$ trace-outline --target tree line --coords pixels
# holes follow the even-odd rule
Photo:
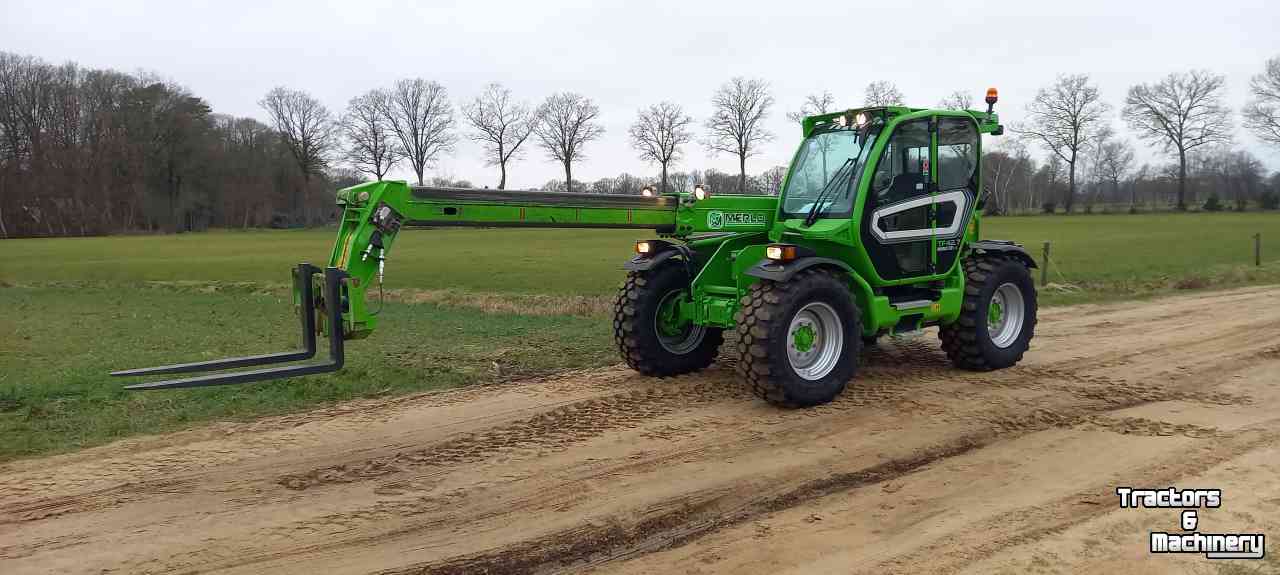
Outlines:
[[[274,87],[258,101],[266,121],[215,113],[206,101],[183,87],[156,76],[51,64],[34,57],[0,52],[0,237],[190,230],[203,228],[314,225],[333,219],[332,190],[367,179],[381,179],[398,165],[412,170],[418,184],[470,187],[472,183],[427,174],[463,137],[478,143],[487,164],[497,169],[496,188],[505,188],[513,165],[535,149],[564,168],[564,179],[548,182],[543,189],[635,195],[648,185],[664,191],[686,191],[701,183],[715,193],[778,194],[787,169],[778,165],[749,176],[747,163],[773,135],[764,126],[776,106],[767,81],[756,78],[731,78],[711,94],[712,114],[698,123],[677,104],[666,100],[639,110],[625,135],[639,158],[657,169],[655,176],[622,175],[586,183],[573,178],[573,169],[604,134],[599,107],[590,97],[570,92],[553,93],[534,105],[500,84],[489,84],[475,98],[455,103],[444,86],[422,78],[403,79],[354,97],[337,113],[303,90]],[[1159,147],[1172,160],[1168,164],[1135,166],[1133,144],[1112,130],[1113,107],[1102,100],[1087,74],[1065,75],[1038,91],[1023,120],[1010,125],[1012,135],[984,153],[989,212],[1093,210],[1094,205],[1188,209],[1189,201],[1206,197],[1206,208],[1274,207],[1280,180],[1247,151],[1231,148],[1233,112],[1222,103],[1224,77],[1205,71],[1189,71],[1130,88],[1119,114],[1136,137]],[[1280,146],[1280,57],[1276,57],[1251,81],[1251,99],[1240,115],[1245,126],[1267,144]],[[739,161],[736,175],[714,170],[677,170],[689,145],[697,143],[712,154],[726,154]],[[862,106],[903,105],[905,97],[890,81],[875,81],[866,86]],[[789,119],[844,109],[829,91],[808,96]],[[957,90],[937,104],[950,109],[973,109],[973,97]],[[1029,150],[1043,148],[1047,161],[1037,161]]]
[[[214,113],[206,101],[174,83],[149,75],[83,68],[73,63],[52,65],[32,57],[0,52],[0,237],[44,235],[85,235],[152,230],[181,230],[212,225],[229,227],[282,225],[299,213],[321,214],[334,203],[321,192],[350,182],[321,160],[329,150],[292,140],[279,130],[257,120]]]
[[[1249,151],[1232,149],[1233,112],[1225,103],[1225,76],[1205,70],[1174,72],[1156,81],[1131,85],[1118,115],[1136,138],[1154,146],[1171,161],[1163,165],[1135,165],[1134,145],[1113,129],[1114,107],[1101,99],[1099,90],[1087,74],[1061,75],[1053,83],[1040,89],[1026,108],[1026,119],[1011,127],[1017,137],[988,169],[996,170],[997,209],[1017,207],[1018,199],[1007,197],[1012,190],[999,188],[1002,168],[1008,164],[1010,188],[1019,168],[1028,183],[1021,187],[1023,205],[1040,203],[1041,210],[1052,213],[1058,204],[1069,214],[1082,199],[1088,212],[1099,199],[1124,204],[1126,188],[1129,212],[1138,210],[1140,189],[1152,197],[1165,196],[1165,202],[1178,210],[1187,210],[1206,183],[1211,188],[1205,207],[1221,206],[1220,193],[1229,194],[1241,211],[1256,199],[1260,206],[1274,208],[1277,178],[1265,184],[1263,166]],[[1280,56],[1265,63],[1264,71],[1251,79],[1251,98],[1241,113],[1244,126],[1267,144],[1280,146]],[[1047,153],[1049,161],[1040,168],[1026,162],[1025,146],[1036,145]],[[1048,183],[1048,189],[1036,199],[1033,171]],[[1054,183],[1066,179],[1060,197],[1053,192]]]

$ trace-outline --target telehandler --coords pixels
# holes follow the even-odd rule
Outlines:
[[[756,395],[779,406],[812,406],[832,401],[855,375],[861,349],[880,336],[938,326],[943,349],[955,366],[973,371],[1014,366],[1028,348],[1036,323],[1037,295],[1028,270],[1037,264],[1022,247],[1009,241],[980,240],[982,135],[1004,132],[993,109],[998,95],[990,89],[986,111],[875,107],[809,116],[802,121],[803,138],[778,196],[711,195],[699,185],[690,193],[655,193],[647,187],[641,196],[415,187],[392,181],[370,182],[338,191],[337,202],[343,209],[329,263],[322,269],[303,262],[293,270],[293,300],[301,325],[304,349],[298,351],[114,372],[122,376],[201,372],[309,360],[317,354],[317,332],[328,335],[329,360],[136,384],[128,389],[179,388],[242,383],[329,372],[342,368],[345,341],[369,337],[379,321],[366,302],[371,288],[381,289],[385,261],[405,225],[653,229],[658,238],[637,242],[616,300],[612,319],[616,344],[623,360],[639,373],[664,378],[704,369],[718,357],[726,329],[737,333],[728,355]]]

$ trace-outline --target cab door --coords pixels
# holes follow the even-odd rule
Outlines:
[[[977,130],[972,120],[958,117],[934,117],[916,119],[898,124],[877,161],[862,214],[861,237],[879,277],[889,281],[904,280],[935,275],[949,270],[955,259],[973,201],[977,159]]]
[[[958,257],[963,237],[971,218],[978,193],[980,138],[975,121],[969,117],[957,117],[941,116],[936,124],[936,189],[934,201],[934,233],[935,267],[938,273],[944,273],[950,270]]]

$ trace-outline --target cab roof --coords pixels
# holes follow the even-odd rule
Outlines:
[[[804,137],[810,136],[817,127],[839,121],[841,117],[845,118],[847,124],[853,124],[855,117],[859,114],[865,114],[870,117],[879,115],[886,123],[895,117],[919,114],[923,115],[934,114],[954,116],[961,115],[968,115],[974,119],[978,127],[979,133],[998,135],[1003,134],[1003,126],[999,124],[998,114],[975,110],[956,110],[944,109],[916,108],[901,106],[880,106],[874,107],[852,108],[845,110],[823,114],[807,116],[801,121]]]

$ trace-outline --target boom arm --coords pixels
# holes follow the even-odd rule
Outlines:
[[[376,326],[377,317],[368,310],[366,295],[376,278],[380,283],[387,256],[403,226],[416,224],[438,226],[601,228],[651,229],[661,234],[682,239],[700,231],[753,232],[769,230],[777,211],[777,198],[758,196],[716,196],[697,201],[689,194],[669,194],[656,197],[548,192],[412,187],[394,180],[361,184],[337,192],[337,203],[343,207],[338,234],[319,286],[315,283],[322,270],[308,264],[299,264],[294,275],[293,299],[301,321],[303,350],[114,372],[121,376],[210,371],[309,360],[315,356],[317,331],[329,336],[329,361],[200,376],[134,385],[128,389],[156,389],[236,384],[335,371],[343,366],[344,340],[367,337]]]
[[[651,229],[660,234],[682,237],[704,231],[761,231],[769,229],[777,209],[777,197],[723,196],[696,201],[689,194],[674,194],[651,197],[601,194],[411,187],[402,182],[386,181],[364,184],[339,191],[337,201],[345,208],[328,266],[346,271],[348,303],[344,333],[348,339],[366,337],[376,326],[376,317],[368,313],[365,294],[375,277],[379,278],[385,259],[402,225],[505,227],[610,228]]]

